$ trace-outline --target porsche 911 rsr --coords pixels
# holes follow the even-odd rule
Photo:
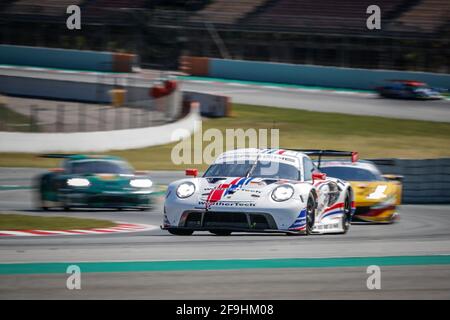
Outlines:
[[[187,170],[187,174],[193,177],[176,181],[170,184],[167,191],[164,207],[164,219],[162,228],[176,235],[189,235],[196,231],[207,231],[219,235],[228,235],[233,232],[276,232],[292,234],[335,233],[346,233],[349,228],[354,207],[353,192],[349,183],[318,172],[310,158],[305,154],[291,150],[275,149],[239,149],[226,152],[219,156],[201,177],[197,177],[197,171],[193,169]]]
[[[73,208],[133,208],[143,210],[149,208],[151,204],[151,195],[153,191],[153,184],[146,173],[135,172],[129,164],[121,158],[112,156],[68,155],[50,154],[42,157],[63,158],[61,167],[37,177],[38,205],[41,209],[46,210],[53,208],[62,208],[66,210]]]

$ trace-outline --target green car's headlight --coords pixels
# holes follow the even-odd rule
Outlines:
[[[278,202],[285,201],[289,199],[293,196],[294,192],[294,188],[289,185],[282,185],[275,188],[272,193],[272,199]]]
[[[149,179],[134,179],[130,181],[130,185],[133,187],[138,188],[148,188],[152,187],[153,184],[151,180]]]
[[[177,196],[180,198],[186,198],[191,196],[195,191],[195,186],[193,183],[189,182],[186,182],[179,185],[176,191]]]
[[[86,187],[90,186],[90,183],[88,179],[82,178],[71,178],[67,180],[67,184],[70,186],[75,187]]]

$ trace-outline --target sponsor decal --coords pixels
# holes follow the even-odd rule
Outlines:
[[[199,200],[198,205],[203,206],[208,205],[208,209],[209,208],[212,206],[232,207],[256,207],[256,203],[255,202],[245,201],[220,201],[208,204],[206,201],[200,201]]]

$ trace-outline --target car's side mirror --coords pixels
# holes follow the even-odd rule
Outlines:
[[[384,174],[383,176],[386,180],[391,181],[401,181],[399,182],[403,181],[404,177],[405,176],[400,175],[388,174]]]
[[[190,176],[197,177],[198,173],[198,170],[196,169],[186,169],[185,171],[185,175],[188,176]]]
[[[312,177],[313,181],[318,180],[325,180],[326,178],[326,174],[324,173],[318,172],[314,172],[313,174],[312,172]]]

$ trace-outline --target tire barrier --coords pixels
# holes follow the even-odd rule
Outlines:
[[[180,71],[193,75],[200,76],[209,76],[209,63],[210,59],[205,57],[198,57],[182,56],[180,59],[179,63],[180,67]]]

